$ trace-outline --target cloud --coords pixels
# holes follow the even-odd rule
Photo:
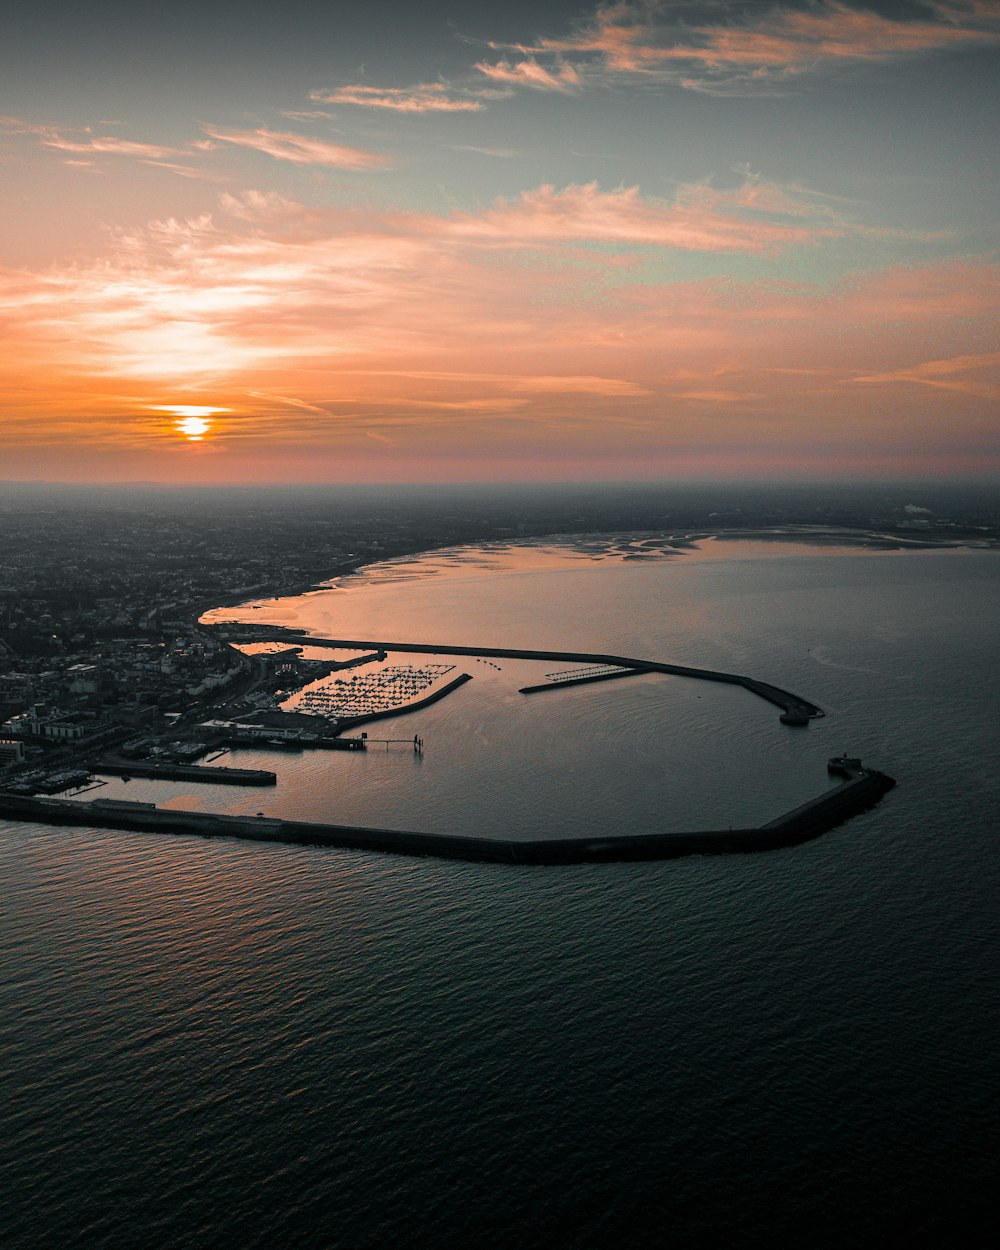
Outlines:
[[[461,400],[404,400],[396,402],[404,407],[468,413],[510,411],[525,407],[529,402],[528,400],[508,397],[498,397],[487,399],[476,398]]]
[[[67,166],[89,172],[100,172],[103,166],[93,158],[106,156],[132,159],[150,167],[163,169],[184,178],[212,182],[226,181],[225,176],[188,161],[201,159],[206,152],[216,150],[219,145],[208,141],[200,141],[181,147],[123,139],[117,136],[94,135],[88,127],[74,137],[68,137],[61,128],[10,117],[0,117],[0,128],[9,134],[33,137],[46,149],[69,154],[62,163]],[[107,121],[101,125],[120,125],[116,122]]]
[[[492,81],[511,86],[521,86],[536,90],[566,92],[571,91],[579,85],[580,79],[578,71],[571,64],[561,64],[550,71],[531,58],[513,63],[507,60],[494,63],[478,62],[475,68]]]
[[[864,384],[910,384],[959,392],[966,395],[995,400],[1000,398],[1000,376],[992,382],[955,376],[987,370],[1000,370],[1000,351],[977,355],[963,355],[946,359],[928,360],[912,365],[882,373],[854,377],[853,382]]]
[[[513,149],[505,149],[485,147],[473,145],[459,145],[448,145],[451,150],[476,154],[501,159],[512,159],[517,157],[521,154]]]
[[[514,389],[519,392],[528,392],[538,394],[584,394],[598,396],[630,397],[647,396],[652,393],[649,389],[630,381],[625,380],[586,375],[548,376],[523,377],[512,384]]]
[[[682,3],[614,3],[599,8],[592,19],[567,36],[541,39],[535,45],[517,47],[533,63],[550,59],[593,82],[623,78],[659,78],[685,88],[723,95],[773,89],[774,84],[804,73],[843,64],[918,55],[979,45],[990,46],[1000,43],[1000,7],[988,0],[924,5],[924,16],[892,17],[836,0],[822,0],[806,5],[776,4],[757,14],[742,4],[715,4],[716,21],[706,21],[706,5]]]
[[[262,192],[255,190],[249,190],[238,194],[222,193],[219,198],[219,204],[227,216],[247,222],[274,227],[280,221],[301,221],[308,215],[302,205],[276,192]]]
[[[644,199],[635,188],[606,193],[591,185],[557,191],[547,186],[480,212],[447,215],[308,209],[284,197],[256,192],[220,196],[218,213],[151,223],[145,230],[115,235],[108,256],[100,264],[3,275],[1,309],[25,360],[60,359],[86,376],[183,377],[237,376],[293,360],[335,360],[338,378],[384,352],[378,371],[403,393],[413,386],[474,386],[466,364],[441,371],[442,360],[459,361],[466,349],[483,356],[482,382],[522,396],[643,397],[665,362],[639,374],[612,365],[627,345],[654,342],[662,327],[690,344],[744,327],[746,317],[785,329],[815,322],[887,327],[932,321],[974,322],[1000,295],[996,266],[971,262],[943,267],[900,267],[872,280],[843,283],[835,301],[810,288],[784,284],[738,288],[718,280],[693,284],[617,283],[614,295],[600,279],[617,257],[602,250],[577,252],[567,266],[557,264],[562,247],[592,243],[756,253],[839,235],[840,225],[823,209],[814,223],[800,214],[782,222],[739,215],[747,203],[788,208],[785,189],[723,194],[690,187],[674,204]],[[810,379],[821,362],[781,352],[758,365]],[[524,360],[493,378],[486,356],[516,344]],[[554,247],[553,263],[540,274],[535,256],[539,247]],[[610,366],[580,373],[580,353]],[[872,379],[886,370],[860,367],[850,376]],[[253,389],[282,391],[258,378]],[[13,346],[10,361],[24,363]]]
[[[258,151],[277,159],[305,165],[316,165],[354,170],[366,170],[384,168],[392,163],[388,157],[374,152],[339,145],[289,132],[281,132],[260,128],[250,131],[227,131],[207,125],[202,128],[212,139]]]
[[[465,98],[456,98],[448,94],[449,88],[443,83],[419,84],[410,88],[385,88],[355,84],[346,85],[331,91],[318,91],[310,93],[310,99],[321,103],[342,104],[407,113],[446,112],[469,112],[481,110],[483,106],[480,100]]]
[[[190,149],[129,140],[113,136],[95,136],[86,128],[81,137],[68,138],[56,127],[28,122],[14,117],[0,117],[0,126],[10,134],[36,137],[44,147],[77,155],[115,155],[147,160],[165,160],[172,157],[192,155]]]
[[[837,220],[830,206],[811,201],[802,193],[758,183],[726,193],[701,184],[682,188],[673,203],[643,196],[636,186],[605,192],[593,183],[557,189],[547,184],[512,200],[499,199],[492,208],[478,213],[455,213],[437,228],[460,238],[487,243],[600,243],[666,247],[697,251],[766,254],[792,244],[807,244],[849,233],[851,227]]]
[[[205,168],[157,159],[143,159],[141,163],[156,168],[164,169],[181,177],[210,182],[223,182],[227,180],[225,175],[210,171]]]
[[[783,229],[837,234],[839,207],[816,208],[804,191],[782,186],[725,193],[688,188],[675,204],[645,200],[639,193],[543,188],[473,215],[305,206],[265,193],[225,194],[212,212],[115,234],[100,258],[45,269],[0,271],[0,332],[9,346],[0,365],[15,440],[72,447],[131,447],[151,437],[132,417],[151,408],[184,404],[233,409],[215,441],[231,449],[260,445],[262,477],[285,455],[297,455],[303,473],[363,472],[368,430],[387,430],[400,449],[402,475],[422,456],[429,475],[461,454],[470,463],[513,464],[528,444],[554,465],[570,446],[584,473],[612,467],[667,473],[674,457],[755,464],[816,463],[857,446],[860,463],[888,462],[901,445],[957,466],[958,447],[986,447],[995,410],[984,401],[998,354],[969,354],[968,343],[988,341],[1000,295],[996,255],[855,274],[823,285],[774,278],[655,281],[643,266],[621,268],[616,250],[575,246],[563,265],[565,244],[629,240],[629,247],[662,248],[677,236],[679,206],[715,247],[784,207]]]
[[[120,139],[115,137],[103,138],[93,138],[82,141],[69,140],[54,133],[40,138],[44,146],[62,151],[80,154],[103,154],[118,155],[149,160],[189,154],[183,149]]]
[[[711,404],[730,404],[765,399],[766,395],[760,392],[743,393],[716,389],[706,389],[702,390],[691,390],[677,393],[675,398],[686,399]]]

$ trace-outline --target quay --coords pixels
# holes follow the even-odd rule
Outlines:
[[[0,817],[50,824],[61,824],[343,848],[483,862],[529,865],[565,865],[575,863],[657,860],[697,854],[752,853],[787,847],[811,840],[878,803],[896,784],[892,778],[852,760],[848,779],[811,801],[760,827],[696,832],[660,832],[562,839],[500,839],[265,818],[162,809],[152,804],[112,800],[78,801],[0,793]]]
[[[246,786],[274,786],[277,782],[276,773],[267,770],[247,769],[206,765],[192,765],[144,760],[130,760],[111,757],[95,761],[92,765],[92,771],[128,779],[133,778],[178,780],[201,783],[228,784]]]

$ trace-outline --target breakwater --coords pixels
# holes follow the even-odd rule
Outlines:
[[[552,661],[588,665],[605,665],[643,672],[656,672],[740,686],[782,709],[782,720],[787,724],[803,724],[824,714],[819,706],[791,692],[754,678],[727,672],[601,653],[585,653],[547,650],[456,645],[378,640],[337,639],[313,636],[304,630],[275,626],[266,630],[271,640],[304,643],[311,646],[337,649],[390,651],[426,654]],[[228,626],[221,626],[229,641],[241,641],[240,631]],[[253,638],[248,635],[245,640],[261,641],[262,629],[256,626]]]
[[[807,842],[876,804],[897,783],[889,776],[874,770],[859,769],[850,779],[771,822],[755,828],[686,832],[659,832],[565,839],[500,839],[254,817],[160,809],[151,804],[105,800],[77,801],[0,793],[0,817],[41,823],[75,825],[320,846],[484,862],[539,865],[656,860],[689,855],[762,852]]]
[[[645,670],[638,668],[628,668],[620,670],[579,677],[573,677],[525,686],[519,689],[519,693],[530,694],[607,681],[641,674]]]
[[[244,769],[206,765],[191,765],[145,760],[130,760],[115,758],[97,760],[93,765],[93,771],[127,779],[135,777],[156,779],[179,780],[199,783],[226,784],[246,786],[275,786],[277,781],[276,773],[266,770]]]

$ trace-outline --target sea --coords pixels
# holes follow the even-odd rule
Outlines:
[[[1000,551],[902,545],[858,535],[778,532],[756,536],[592,535],[438,551],[372,565],[310,593],[215,610],[205,620],[290,625],[322,638],[426,643],[427,654],[388,652],[386,667],[448,662],[472,678],[432,706],[366,724],[367,752],[234,751],[218,763],[274,769],[279,785],[269,790],[118,779],[78,797],[123,797],[173,806],[503,838],[741,827],[770,820],[828,787],[827,758],[847,751],[899,782],[877,807],[807,844],[762,854],[703,856],[649,863],[519,866],[0,821],[0,1160],[0,1242],[9,1250],[84,1248],[521,1248],[979,1245],[996,1225],[995,1172],[1000,1143],[1000,849]],[[803,729],[781,725],[777,708],[737,687],[653,674],[524,695],[519,690],[579,664],[434,655],[434,644],[600,652],[743,673],[803,695],[826,712]]]

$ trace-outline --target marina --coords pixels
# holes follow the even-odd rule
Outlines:
[[[286,709],[339,721],[393,714],[424,698],[456,669],[454,664],[430,663],[421,666],[407,665],[389,665],[347,677],[331,677],[309,688],[283,705]]]

